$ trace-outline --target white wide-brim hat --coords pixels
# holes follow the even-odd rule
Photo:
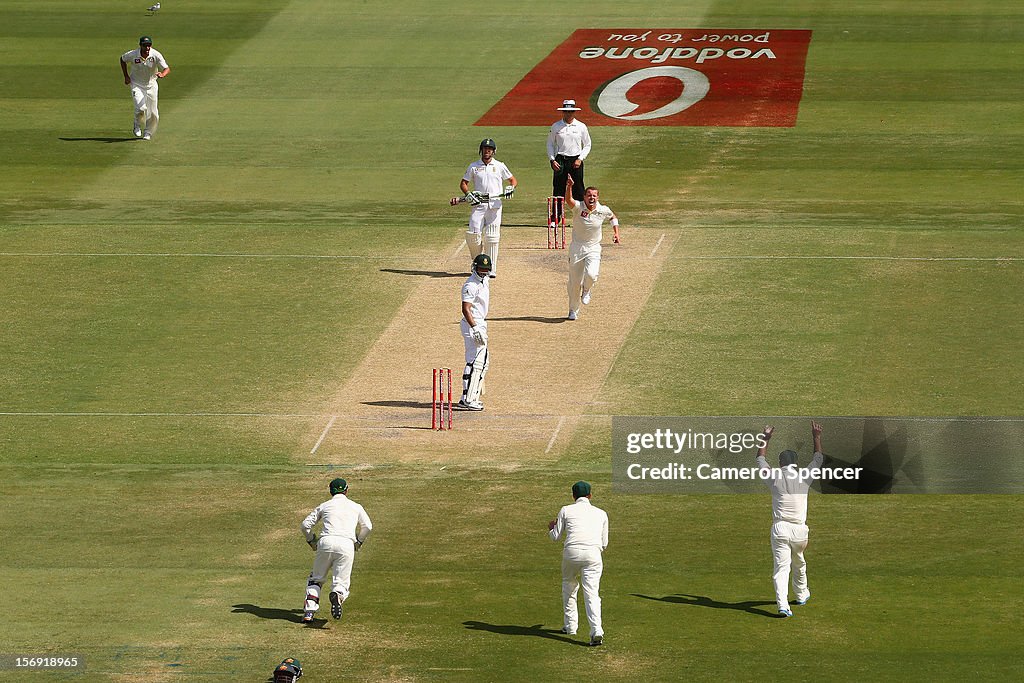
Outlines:
[[[576,106],[575,100],[571,99],[567,99],[563,101],[563,102],[561,107],[557,108],[557,111],[581,111],[581,109]]]

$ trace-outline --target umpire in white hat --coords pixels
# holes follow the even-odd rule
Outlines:
[[[547,152],[553,173],[552,196],[561,197],[565,195],[567,176],[572,175],[574,183],[573,188],[573,197],[578,202],[582,202],[585,188],[584,179],[584,162],[591,151],[591,140],[587,126],[575,118],[575,113],[581,110],[573,99],[565,99],[557,110],[562,113],[562,119],[552,124],[547,140]],[[549,225],[557,220],[557,216],[549,216]]]

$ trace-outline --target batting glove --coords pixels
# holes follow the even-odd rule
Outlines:
[[[515,193],[516,187],[512,185],[509,185],[505,187],[503,194],[504,198],[511,199]]]
[[[482,345],[486,345],[487,340],[483,330],[478,326],[474,326],[471,330],[472,337],[477,344]]]
[[[474,206],[478,205],[483,202],[483,197],[481,193],[476,191],[472,191],[474,192],[467,193],[466,198],[467,202]]]
[[[310,546],[312,550],[316,551],[318,547],[318,539],[316,535],[313,535],[313,537],[307,540],[308,545]]]

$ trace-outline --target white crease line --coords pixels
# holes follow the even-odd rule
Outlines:
[[[347,255],[285,254],[233,253],[180,253],[158,252],[149,253],[137,252],[114,253],[68,252],[0,252],[0,257],[80,257],[109,258],[119,257],[126,258],[247,258],[256,259],[307,259],[330,260],[376,260],[399,261],[427,261],[430,257],[396,256]]]
[[[559,421],[555,430],[546,448],[545,453],[550,452],[554,445],[561,429],[563,427],[566,417],[562,416]]]
[[[650,257],[653,258],[655,254],[663,242],[667,234],[662,233],[660,237],[650,254]]]
[[[296,254],[216,253],[97,253],[75,252],[0,252],[0,258],[225,258],[258,259],[333,260],[401,261],[426,262],[432,261],[429,257],[406,256],[334,255]],[[942,257],[889,256],[875,255],[853,256],[829,255],[717,255],[712,256],[684,255],[675,258],[686,260],[766,260],[834,260],[956,262],[1024,262],[1024,257],[970,257],[964,256]],[[660,238],[650,256],[654,256],[662,241]],[[451,257],[456,258],[464,245],[464,241]],[[546,251],[536,257],[546,257]]]
[[[457,258],[463,249],[466,245],[466,241],[462,241],[459,245],[455,252],[454,252],[450,258],[453,259]]]
[[[337,415],[333,415],[329,421],[320,436],[320,437],[310,452],[311,455],[315,454],[318,449],[322,444],[331,428],[334,424],[337,418]]]

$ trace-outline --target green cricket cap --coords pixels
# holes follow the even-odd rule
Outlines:
[[[572,492],[574,499],[585,497],[591,494],[591,486],[588,482],[582,481],[575,482],[572,487]]]
[[[140,45],[152,45],[153,41],[151,37],[145,35],[140,37],[139,42]]]
[[[344,493],[347,491],[348,485],[345,479],[341,478],[336,478],[330,482],[329,489],[330,487],[330,493],[333,495],[340,493]]]

